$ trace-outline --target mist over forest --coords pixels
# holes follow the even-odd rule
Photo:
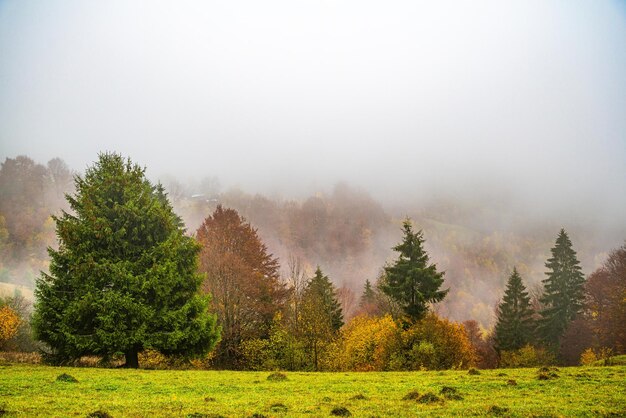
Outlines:
[[[462,197],[425,195],[414,201],[388,203],[378,200],[365,190],[343,182],[307,195],[289,197],[247,192],[235,187],[223,188],[218,177],[207,177],[187,184],[170,175],[154,181],[163,184],[176,213],[183,218],[188,234],[193,234],[206,217],[210,216],[218,205],[237,210],[257,231],[270,252],[280,259],[282,277],[287,281],[291,261],[298,259],[310,277],[319,265],[338,288],[343,309],[347,318],[356,312],[365,280],[375,283],[385,265],[394,261],[397,254],[391,249],[401,239],[401,222],[409,216],[417,229],[423,230],[430,259],[445,273],[444,287],[451,289],[446,299],[435,308],[439,314],[457,321],[474,319],[487,329],[493,325],[496,307],[512,268],[516,267],[532,292],[539,295],[546,270],[545,265],[558,230],[563,227],[570,234],[585,274],[589,274],[602,264],[611,250],[623,244],[626,236],[626,226],[617,219],[598,222],[560,221],[556,218],[539,219],[515,206],[515,202],[496,196],[471,199]],[[5,159],[0,170],[3,249],[1,281],[32,288],[40,270],[46,271],[49,262],[45,248],[57,245],[51,214],[60,214],[60,210],[69,210],[64,193],[74,193],[73,175],[81,175],[58,158],[41,165],[26,156]]]
[[[593,272],[626,238],[626,7],[619,1],[576,3],[561,1],[409,2],[339,1],[297,2],[275,0],[218,2],[154,2],[0,1],[0,161],[3,165],[0,237],[3,246],[0,281],[32,287],[39,272],[48,266],[46,246],[55,244],[54,223],[48,215],[68,206],[62,194],[73,189],[71,173],[81,173],[105,151],[117,152],[145,167],[148,178],[163,185],[191,235],[218,204],[235,209],[254,226],[272,254],[280,258],[282,274],[286,276],[291,258],[301,259],[311,275],[318,264],[342,292],[342,304],[348,315],[354,310],[366,279],[374,282],[387,262],[394,260],[393,246],[400,241],[402,221],[409,216],[424,235],[429,256],[445,274],[446,299],[435,307],[440,315],[456,320],[476,319],[487,329],[494,323],[494,309],[514,265],[530,289],[538,292],[552,244],[561,227],[569,233],[585,274]],[[20,166],[33,176],[33,182],[20,174]]]

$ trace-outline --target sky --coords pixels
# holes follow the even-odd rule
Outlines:
[[[79,172],[96,160],[100,151],[117,151],[145,166],[153,177],[172,175],[184,180],[216,175],[225,186],[236,185],[249,192],[294,194],[326,187],[341,181],[363,188],[382,200],[413,201],[434,193],[465,197],[500,195],[514,199],[528,211],[578,217],[592,216],[626,225],[626,1],[443,1],[288,0],[246,1],[62,1],[0,0],[0,160],[24,154],[41,163],[58,156]]]

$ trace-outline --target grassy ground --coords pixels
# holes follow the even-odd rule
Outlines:
[[[0,364],[0,412],[2,417],[25,416],[86,416],[95,411],[105,411],[113,417],[154,417],[161,416],[184,417],[217,416],[234,417],[273,417],[292,416],[329,417],[334,408],[343,407],[356,417],[461,416],[626,416],[626,366],[575,368],[562,368],[544,373],[548,380],[539,380],[537,369],[488,370],[476,375],[463,371],[392,373],[286,373],[287,380],[268,380],[269,372],[187,371],[159,371],[85,368],[63,368],[32,365]],[[447,398],[440,393],[444,385],[456,389],[458,396],[451,395]],[[442,399],[430,403],[420,402],[429,391]],[[64,373],[74,376],[79,382],[57,381],[57,377]],[[402,400],[411,390],[419,393],[418,399]]]

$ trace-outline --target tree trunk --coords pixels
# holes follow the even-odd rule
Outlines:
[[[125,353],[125,363],[124,367],[127,368],[135,368],[135,369],[139,367],[138,354],[137,350],[132,350]]]

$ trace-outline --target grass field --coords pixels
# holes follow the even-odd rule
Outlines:
[[[164,371],[51,367],[34,365],[0,364],[0,412],[1,417],[26,416],[65,417],[72,416],[86,416],[96,411],[103,411],[114,417],[154,417],[161,416],[184,417],[263,417],[301,416],[328,417],[333,411],[347,415],[346,410],[356,417],[468,416],[626,416],[626,366],[575,368],[562,368],[544,373],[548,380],[540,380],[538,369],[482,370],[477,376],[464,371],[382,373],[308,373],[286,372],[286,380],[268,380],[269,372],[193,371]],[[73,376],[78,382],[57,381],[57,377],[64,373]],[[413,390],[419,394],[412,399],[402,399]],[[441,394],[442,387],[451,387],[447,397]],[[423,396],[430,392],[438,397]]]

